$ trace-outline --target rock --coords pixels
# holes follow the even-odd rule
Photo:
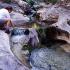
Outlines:
[[[70,15],[69,17],[70,13],[69,14],[70,10],[68,10],[62,7],[60,7],[57,5],[52,5],[52,7],[39,9],[37,12],[38,13],[40,13],[40,21],[44,21],[46,24],[47,27],[47,23],[48,24],[52,26],[58,27],[58,28],[68,32],[69,34],[70,32],[70,26],[68,24],[68,20],[70,20]],[[50,21],[48,20],[53,19]],[[47,12],[46,13],[46,11],[47,11]],[[54,15],[54,13],[55,13],[55,14]],[[49,15],[50,15],[50,16],[49,17]],[[55,21],[52,21],[53,20]]]
[[[24,13],[24,11],[17,5],[19,4],[13,3],[9,3],[11,4],[5,3],[0,3],[0,8],[5,8],[7,6],[12,6],[13,10],[14,11],[20,13]]]
[[[37,11],[37,13],[40,13],[40,17],[42,18],[39,19],[43,20],[47,19],[46,18],[45,14],[46,16],[46,10],[47,12],[46,8],[44,8],[42,9]]]
[[[70,44],[65,44],[61,46],[60,46],[66,53],[70,54]]]
[[[42,20],[47,20],[48,21],[48,18],[50,20],[52,18],[53,19],[53,16],[55,16],[57,19],[55,20],[56,22],[55,22],[57,26],[61,27],[62,29],[63,27],[61,27],[62,25],[66,25],[65,27],[68,28],[68,26],[66,22],[67,22],[67,19],[69,19],[69,15],[70,15],[69,12],[70,12],[70,10],[68,10],[64,8],[57,5],[51,5],[50,7],[47,8],[42,8],[38,10],[37,13],[40,13],[40,19],[42,21]],[[69,29],[66,29],[66,30],[69,30]],[[51,15],[51,17],[49,15]],[[46,11],[48,11],[46,12]],[[55,14],[54,13],[55,13]],[[51,14],[52,14],[52,15]],[[62,20],[63,19],[63,20]],[[55,24],[54,24],[55,25]],[[65,28],[64,29],[65,29]]]
[[[70,63],[70,58],[67,54],[63,53],[62,54],[57,52],[56,50],[45,48],[40,48],[42,49],[37,49],[32,52],[31,54],[31,58],[32,70],[66,70],[64,69],[69,70],[70,65],[69,61]]]
[[[24,50],[22,50],[23,46],[22,44],[26,44],[27,43],[29,39],[28,39],[24,36],[26,35],[20,35],[22,36],[16,35],[18,36],[13,36],[11,39],[12,50],[13,52],[16,56],[21,62],[23,64],[28,67],[30,67],[28,60],[29,57],[26,55],[29,55],[29,51],[27,50],[22,51]],[[26,42],[25,39],[26,39],[27,39]],[[24,40],[23,40],[23,39],[24,39]]]
[[[64,51],[69,53],[70,51],[69,47],[70,49],[69,43],[70,45],[70,34],[68,32],[57,27],[48,27],[46,28],[42,28],[39,30],[40,29],[37,30],[39,39],[42,46],[43,45],[49,47],[51,47],[53,44],[53,42],[55,46],[57,44],[64,45],[66,46],[62,46],[62,49],[64,49]],[[67,44],[69,45],[66,45]],[[40,47],[40,46],[39,45],[39,47]]]
[[[68,0],[60,0],[59,5],[60,3],[60,6],[68,10],[70,10],[70,1]]]
[[[26,44],[31,39],[31,44],[32,44],[32,46],[37,46],[38,43],[39,43],[38,35],[36,31],[34,28],[29,28],[27,29],[27,28],[15,28],[11,31],[11,38],[12,36],[15,36],[15,40],[13,40],[15,42],[15,40],[19,42],[20,41],[20,39],[23,39],[21,37],[23,37],[24,38],[20,43],[22,42],[22,45]],[[29,34],[27,35],[25,33],[26,30],[29,30]],[[20,39],[17,38],[18,35],[20,37]],[[25,37],[27,41],[25,41]],[[28,37],[28,38],[27,37]],[[14,38],[13,39],[14,39]],[[17,40],[16,39],[17,39]],[[25,41],[25,42],[24,41]]]
[[[15,0],[13,1],[17,3],[21,6],[28,4],[24,1],[22,0]]]
[[[30,70],[46,70],[43,68],[32,67],[32,69]],[[48,70],[48,69],[47,68],[47,70]]]
[[[49,6],[48,8],[42,8],[37,11],[37,13],[40,13],[41,20],[46,20],[49,16],[49,14],[53,13],[51,11],[53,11],[54,7],[55,6],[51,7],[53,5]],[[51,9],[52,10],[50,10],[50,9]],[[46,13],[46,11],[47,11],[47,12]]]
[[[40,8],[48,8],[52,6],[52,4],[48,4],[48,6],[46,3],[42,2],[41,3],[33,5],[38,11]]]
[[[59,17],[59,15],[57,14],[53,15],[55,14],[51,14],[47,16],[50,16],[45,20],[41,21],[44,22],[48,25],[51,25],[57,22]]]
[[[53,41],[54,39],[56,43],[57,41],[57,40],[61,40],[66,42],[69,43],[70,43],[69,39],[70,41],[70,34],[66,31],[54,26],[50,26],[46,28],[43,28],[37,29],[38,35],[39,38],[41,43],[47,44],[48,39],[49,40],[55,42]],[[62,41],[60,41],[60,42],[61,42]]]
[[[69,38],[70,40],[70,34],[66,31],[62,30],[57,27],[48,27],[46,30],[46,39],[58,39],[66,41],[66,42],[70,43]]]
[[[11,38],[10,39],[12,40],[10,40],[12,48],[13,53],[16,55],[16,56],[25,66],[30,67],[29,60],[28,62],[30,54],[31,52],[30,51],[30,47],[32,49],[36,48],[34,47],[37,46],[39,42],[37,34],[35,30],[35,29],[30,28],[30,29],[27,30],[29,30],[29,34],[28,35],[25,33],[27,29],[26,28],[17,28],[11,31]],[[27,49],[27,47],[25,49],[25,44],[26,46],[28,45],[31,44],[31,47],[30,45]],[[29,48],[29,49],[28,50],[28,48]],[[32,50],[31,49],[31,51],[32,51]]]
[[[14,3],[10,3],[11,7],[12,5],[13,11],[23,14],[24,14],[24,11],[17,5],[19,4]]]
[[[16,2],[20,7],[26,8],[28,5],[28,3],[22,0],[15,0],[12,2]]]
[[[32,0],[37,4],[44,2],[47,3],[47,0]]]
[[[8,6],[12,6],[10,4],[6,3],[4,3],[0,2],[0,7],[3,8],[7,7]]]
[[[26,67],[15,57],[10,48],[11,48],[9,40],[9,36],[3,31],[0,30],[0,69],[3,70],[10,70],[8,69],[12,70],[16,70],[14,69],[21,70],[30,70]]]
[[[22,26],[26,23],[28,23],[30,19],[25,15],[26,16],[22,16],[24,15],[16,12],[13,12],[9,15],[11,15],[11,19],[13,24],[16,26]]]
[[[36,47],[38,44],[39,43],[38,34],[36,30],[37,29],[32,28],[28,30],[30,30],[30,34],[29,35],[31,39],[32,37],[31,45],[32,43],[32,46]]]

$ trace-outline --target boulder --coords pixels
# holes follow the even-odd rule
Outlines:
[[[59,52],[53,49],[43,48],[39,49],[35,49],[31,54],[31,58],[30,56],[31,60],[32,70],[66,70],[64,69],[69,70],[70,64],[69,65],[70,59],[70,57],[66,54],[61,52],[57,53]]]

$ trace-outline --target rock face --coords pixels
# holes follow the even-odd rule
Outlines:
[[[61,55],[60,51],[58,54],[58,51],[46,48],[40,48],[42,49],[37,49],[32,52],[31,57],[32,70],[66,70],[64,69],[69,70],[70,64],[70,58],[67,54],[63,53]]]
[[[30,70],[21,63],[20,62],[14,55],[11,50],[10,48],[11,48],[9,40],[9,36],[3,31],[0,30],[0,69],[3,70],[10,70],[8,69],[13,70]]]

